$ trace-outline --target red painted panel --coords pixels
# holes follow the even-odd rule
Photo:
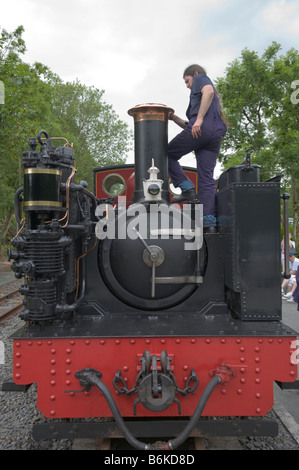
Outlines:
[[[95,172],[95,194],[98,199],[110,197],[103,188],[103,183],[105,179],[109,175],[115,174],[119,174],[123,179],[125,183],[125,188],[123,192],[119,196],[125,196],[127,201],[131,201],[135,187],[135,178],[134,167],[130,166],[126,166],[118,168],[116,167],[99,169],[99,170]],[[184,168],[184,170],[189,179],[191,180],[197,189],[197,170],[190,169]],[[172,200],[173,195],[170,191],[170,200]]]
[[[133,416],[133,404],[137,394],[130,397],[117,393],[112,384],[115,373],[119,368],[129,390],[133,386],[140,367],[140,357],[145,349],[159,356],[164,349],[172,359],[171,365],[179,387],[183,389],[192,369],[195,369],[200,382],[197,391],[184,397],[178,396],[182,407],[182,416],[191,416],[205,387],[213,375],[212,371],[225,362],[232,370],[234,375],[227,383],[217,386],[207,404],[203,416],[263,416],[273,407],[273,381],[292,382],[297,378],[297,365],[293,363],[295,338],[291,337],[283,338],[242,338],[232,337],[190,338],[135,338],[45,339],[37,340],[19,339],[14,341],[14,381],[18,384],[38,383],[38,408],[48,418],[66,418],[103,417],[112,416],[109,408],[100,391],[95,386],[87,393],[64,393],[68,391],[81,389],[79,382],[74,375],[76,371],[89,367],[102,372],[102,380],[110,390],[122,415],[128,417]],[[168,409],[161,412],[159,416],[178,416],[178,407],[174,402]],[[137,407],[137,417],[148,416],[158,416],[158,413],[149,412],[140,403]]]

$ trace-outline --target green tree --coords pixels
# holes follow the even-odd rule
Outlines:
[[[256,52],[245,49],[241,52],[241,57],[229,64],[224,77],[220,78],[216,81],[230,125],[223,142],[223,148],[224,152],[220,157],[225,167],[238,164],[243,160],[245,147],[252,153],[252,162],[261,165],[261,179],[265,180],[279,174],[284,174],[283,185],[291,194],[291,214],[294,218],[294,234],[295,238],[298,219],[298,149],[299,129],[298,120],[299,106],[291,102],[292,88],[292,83],[299,78],[299,53],[294,49],[287,52],[285,56],[278,56],[281,46],[274,41],[260,57]]]
[[[59,132],[63,135],[67,136],[68,141],[73,143],[74,147],[78,177],[87,181],[92,188],[93,182],[93,176],[92,169],[98,166],[118,164],[124,163],[126,159],[127,153],[130,149],[132,144],[132,135],[128,129],[128,125],[120,120],[112,107],[103,101],[104,91],[93,87],[88,87],[82,84],[78,81],[71,83],[57,83],[53,86],[52,93],[52,114],[54,118],[49,128],[52,135]]]
[[[76,161],[77,178],[87,180],[91,191],[93,187],[93,168],[102,165],[122,163],[126,160],[126,152],[132,147],[132,136],[126,124],[120,120],[110,105],[103,101],[104,91],[83,85],[77,81],[73,83],[63,83],[61,79],[47,67],[40,63],[36,63],[32,66],[23,62],[20,57],[26,49],[22,35],[25,29],[21,26],[11,33],[0,29],[0,79],[5,89],[5,103],[0,105],[0,189],[1,193],[0,210],[0,243],[3,244],[14,232],[14,192],[22,183],[22,151],[28,148],[27,143],[30,137],[36,136],[40,129],[46,130],[51,137],[64,137],[74,145]]]

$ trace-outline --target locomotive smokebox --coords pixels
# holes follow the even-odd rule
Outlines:
[[[168,136],[168,120],[169,116],[174,110],[162,104],[147,103],[136,106],[128,111],[128,114],[134,118],[135,144],[135,190],[132,199],[134,203],[144,201],[144,197],[143,180],[146,180],[150,177],[148,171],[152,164],[153,159],[155,165],[159,170],[159,178],[163,181],[161,195],[162,200],[169,202],[168,179],[168,162],[167,158]]]

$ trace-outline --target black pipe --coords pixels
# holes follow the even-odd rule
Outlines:
[[[180,435],[167,443],[169,449],[172,450],[176,448],[180,445],[187,439],[199,420],[209,398],[215,387],[223,381],[220,375],[215,375],[212,379],[207,385],[199,401],[195,411],[185,428]]]
[[[94,385],[98,387],[98,388],[103,394],[107,402],[115,420],[119,427],[122,431],[126,439],[130,445],[137,449],[142,450],[151,450],[151,445],[138,441],[132,434],[128,429],[123,420],[120,414],[116,404],[109,390],[106,386],[93,372],[89,372],[88,377],[89,382]]]
[[[17,189],[15,193],[14,201],[15,215],[18,226],[18,230],[20,229],[21,217],[20,200],[21,202],[20,196],[24,190],[23,187],[21,187]]]
[[[116,422],[123,433],[125,438],[128,442],[131,445],[135,448],[141,450],[150,450],[154,448],[154,445],[147,444],[137,440],[128,429],[120,414],[116,404],[109,390],[106,386],[100,379],[101,373],[98,372],[91,369],[86,369],[77,373],[76,372],[76,377],[86,385],[87,382],[98,387],[98,388],[103,394],[106,400]],[[177,437],[165,444],[165,449],[173,450],[183,443],[187,439],[199,420],[209,398],[215,387],[223,381],[220,375],[215,375],[207,385],[199,401],[195,411],[182,433]]]
[[[134,203],[140,202],[144,202],[144,196],[143,181],[149,178],[148,168],[152,167],[152,160],[154,160],[155,167],[159,169],[158,179],[163,180],[161,196],[162,200],[169,201],[168,180],[168,160],[167,156],[168,140],[168,120],[169,114],[174,112],[173,109],[161,104],[149,103],[138,105],[128,111],[128,114],[134,118],[135,166],[135,190],[132,199]]]

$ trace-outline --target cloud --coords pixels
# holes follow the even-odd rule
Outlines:
[[[298,2],[283,0],[273,1],[263,12],[261,16],[264,23],[264,27],[269,31],[277,31],[280,33],[284,33],[291,34],[295,36],[299,36],[299,7]]]
[[[179,116],[184,117],[188,102],[189,93],[181,76],[185,67],[193,63],[198,63],[205,67],[212,80],[224,75],[227,65],[238,56],[245,47],[261,52],[275,40],[289,47],[293,46],[294,39],[298,38],[299,8],[294,0],[212,0],[153,0],[149,1],[135,0],[49,0],[42,2],[38,0],[9,0],[1,10],[1,27],[11,31],[20,25],[24,25],[27,50],[24,60],[29,63],[40,62],[48,66],[65,81],[79,80],[86,85],[105,90],[104,100],[111,105],[118,115],[133,128],[133,120],[126,112],[135,105],[146,102],[157,102],[173,107]],[[169,138],[177,134],[178,128],[172,122],[169,127]]]

